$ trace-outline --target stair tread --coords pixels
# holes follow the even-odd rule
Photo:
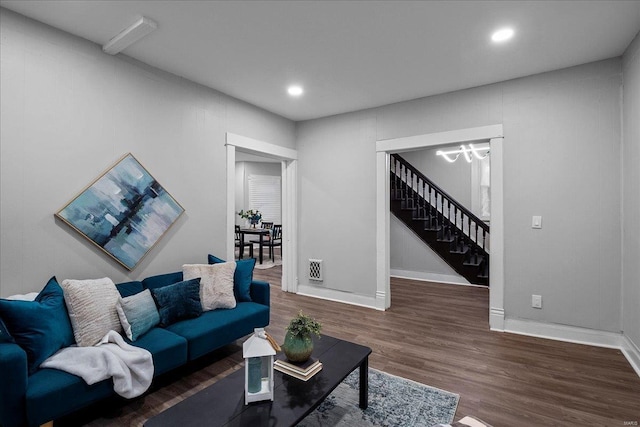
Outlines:
[[[463,248],[465,249],[457,250],[459,249],[450,250],[450,253],[455,254],[465,254],[467,253],[469,249],[467,248]]]
[[[427,246],[437,254],[459,274],[473,284],[488,287],[489,283],[488,255],[469,238],[461,229],[455,218],[448,218],[446,212],[436,211],[432,205],[411,187],[405,186],[399,189],[398,182],[392,179],[391,198],[391,210],[407,227],[415,232]]]

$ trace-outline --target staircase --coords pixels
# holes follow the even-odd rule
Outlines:
[[[392,154],[390,167],[391,191],[391,211],[397,217],[459,274],[473,284],[489,286],[489,226],[450,196],[398,154]]]

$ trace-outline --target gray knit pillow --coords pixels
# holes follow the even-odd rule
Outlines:
[[[183,265],[183,276],[184,280],[196,278],[200,278],[200,297],[203,311],[208,311],[220,308],[232,309],[236,307],[236,302],[233,291],[234,281],[234,275],[236,267],[236,262],[227,262],[218,264],[187,264]]]
[[[122,327],[117,313],[116,306],[120,296],[114,283],[109,277],[100,279],[80,280],[64,280],[61,284],[64,291],[64,297],[74,334],[75,339],[78,346],[92,346],[96,344],[111,330],[122,333]]]

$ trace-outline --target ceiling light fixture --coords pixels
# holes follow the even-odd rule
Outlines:
[[[304,93],[302,92],[304,92],[302,87],[295,85],[291,86],[289,86],[287,90],[288,94],[295,97],[300,96]]]
[[[142,17],[132,25],[119,33],[103,46],[103,51],[108,54],[115,55],[133,44],[156,29],[158,24],[149,18]]]
[[[492,41],[497,42],[503,42],[510,39],[514,34],[514,30],[510,28],[503,28],[493,33],[491,37]]]
[[[455,162],[459,157],[461,153],[469,164],[472,160],[471,153],[476,158],[480,160],[486,158],[490,153],[490,145],[486,144],[479,146],[475,146],[472,144],[468,144],[468,147],[461,145],[459,149],[455,150],[444,151],[438,150],[436,153],[436,155],[442,156],[445,160],[451,163]],[[483,156],[481,152],[486,151]],[[455,155],[455,157],[450,157],[450,155]]]

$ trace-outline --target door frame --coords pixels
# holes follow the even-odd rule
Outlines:
[[[297,292],[298,276],[297,249],[297,170],[298,154],[296,150],[240,135],[226,132],[227,178],[227,221],[226,250],[228,259],[234,259],[234,255],[235,197],[235,164],[237,147],[243,152],[280,160],[281,164],[282,194],[282,225],[284,230],[282,242],[282,258],[283,262],[282,277],[282,290],[289,292]]]
[[[444,145],[472,143],[481,141],[490,143],[491,157],[491,170],[490,174],[491,184],[490,192],[491,212],[491,230],[490,285],[489,323],[492,330],[504,331],[504,233],[503,190],[503,144],[504,140],[502,124],[486,126],[376,141],[376,250],[377,254],[376,265],[376,308],[384,310],[391,306],[390,281],[390,154]]]

